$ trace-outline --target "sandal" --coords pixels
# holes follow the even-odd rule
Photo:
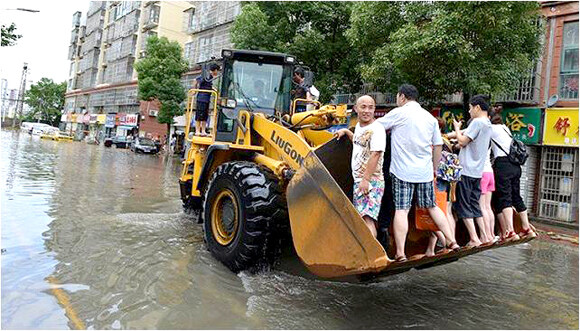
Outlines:
[[[456,243],[458,242],[454,241],[450,243],[449,243],[446,248],[450,249],[454,251],[458,251],[462,248]]]
[[[400,257],[395,257],[395,262],[406,262],[407,260],[408,259],[404,256],[398,256]]]
[[[521,238],[529,236],[536,237],[536,235],[534,231],[530,228],[526,229],[519,233],[519,237]]]
[[[505,238],[505,241],[508,241],[519,240],[520,238],[514,231],[510,231]]]

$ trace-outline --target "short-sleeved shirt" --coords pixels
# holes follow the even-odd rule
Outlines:
[[[199,89],[208,90],[212,90],[213,86],[213,83],[211,79],[211,76],[207,77],[198,76],[196,79],[197,83],[197,88]],[[204,92],[198,92],[197,99],[198,102],[202,102],[209,103],[211,97],[210,93]]]
[[[376,121],[374,122],[363,127],[362,128],[358,122],[356,126],[353,137],[353,149],[351,163],[353,179],[355,183],[362,181],[365,173],[370,156],[372,151],[378,151],[383,152],[380,157],[377,166],[370,179],[373,180],[384,180],[382,169],[385,148],[386,146],[386,133],[383,127]]]
[[[390,172],[402,181],[413,183],[419,183],[430,182],[434,180],[432,155],[434,146],[443,144],[437,120],[426,110],[421,107],[416,101],[409,101],[403,106],[396,108],[377,120],[387,130],[391,130],[391,157]]]
[[[500,157],[507,156],[506,152],[509,153],[512,141],[512,137],[508,134],[509,130],[506,125],[498,124],[494,124],[492,127],[491,139],[495,142],[492,141],[491,148],[495,158]],[[500,144],[501,148],[497,146]]]
[[[485,158],[487,157],[491,139],[492,127],[490,120],[486,117],[479,118],[474,118],[463,134],[471,139],[471,140],[466,146],[461,148],[459,155],[460,164],[463,166],[462,175],[463,175],[475,178],[481,178],[483,173],[485,162]]]

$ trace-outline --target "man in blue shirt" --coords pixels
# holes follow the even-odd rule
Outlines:
[[[207,92],[198,92],[196,101],[195,132],[195,136],[207,136],[206,129],[208,116],[210,99],[211,99],[211,94]],[[209,68],[210,74],[208,77],[203,77],[203,75],[198,76],[194,82],[193,89],[212,90],[213,86],[213,80],[215,80],[218,75],[221,68],[218,64],[212,63]]]

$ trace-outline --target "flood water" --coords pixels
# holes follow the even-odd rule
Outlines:
[[[2,131],[1,163],[1,325],[3,329],[404,329],[579,329],[578,247],[539,240],[517,246],[486,251],[443,266],[391,276],[372,283],[343,283],[315,279],[301,271],[296,258],[288,257],[278,269],[258,274],[232,273],[212,257],[204,246],[201,226],[182,213],[178,186],[179,160],[167,157],[135,154],[130,151],[76,142],[54,142],[11,131]]]

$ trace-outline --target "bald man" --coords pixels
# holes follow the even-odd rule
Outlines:
[[[358,98],[354,108],[358,116],[358,122],[355,128],[354,133],[347,129],[342,129],[336,132],[337,140],[346,135],[353,143],[353,149],[351,163],[353,177],[354,181],[353,202],[355,207],[361,216],[374,237],[377,236],[377,223],[380,207],[385,185],[382,169],[383,157],[386,145],[386,134],[384,128],[379,123],[375,122],[374,114],[375,110],[375,100],[367,94]]]

